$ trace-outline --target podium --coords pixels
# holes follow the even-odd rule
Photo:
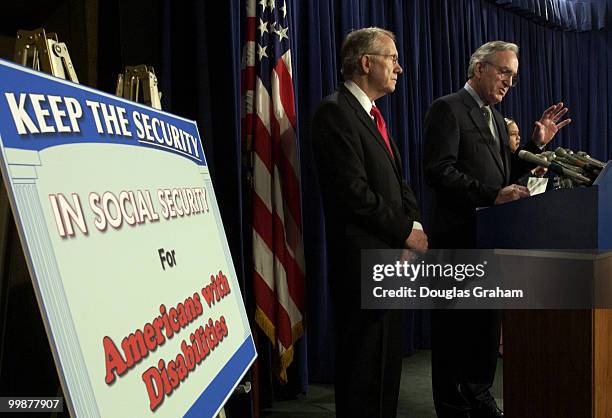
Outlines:
[[[504,340],[504,409],[506,418],[612,418],[612,309],[585,309],[581,310],[509,310],[504,312],[503,328]],[[560,189],[502,205],[477,210],[477,235],[479,248],[522,249],[585,249],[612,250],[612,161],[608,163],[592,186],[573,189]],[[607,268],[612,264],[612,258],[606,258]]]

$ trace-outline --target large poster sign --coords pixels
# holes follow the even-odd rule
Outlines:
[[[40,306],[70,410],[75,416],[100,417],[140,417],[215,416],[256,355],[196,123],[0,60],[0,127],[1,167]]]

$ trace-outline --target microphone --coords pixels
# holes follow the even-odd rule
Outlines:
[[[602,169],[593,164],[585,158],[580,157],[576,154],[572,154],[568,153],[565,149],[561,148],[557,148],[554,155],[558,155],[562,159],[571,163],[571,164],[581,168],[578,170],[574,170],[586,175],[593,179],[597,178]]]
[[[550,162],[556,159],[556,156],[554,152],[550,151],[546,151],[539,154],[537,154],[537,156]]]
[[[605,163],[601,161],[591,157],[583,151],[579,151],[577,154],[578,157],[584,159],[591,164],[596,167],[600,169],[602,169],[605,167]]]
[[[543,158],[528,151],[524,150],[520,150],[518,154],[518,157],[525,161],[529,162],[536,165],[544,167],[549,167],[551,163],[545,158]]]
[[[595,178],[599,175],[601,171],[601,167],[591,163],[591,161],[576,154],[574,154],[560,147],[555,150],[555,155],[559,156],[561,161],[564,161],[570,164],[579,168],[577,172],[586,174],[590,177]],[[592,159],[592,161],[598,161],[593,159]]]
[[[525,161],[529,162],[536,165],[546,167],[556,174],[571,178],[581,183],[587,184],[591,184],[591,180],[588,178],[568,168],[566,168],[555,162],[550,162],[545,159],[541,158],[534,154],[528,151],[524,150],[519,150],[518,157]]]
[[[566,158],[562,157],[558,157],[554,159],[554,162],[568,169],[576,172],[583,175],[587,175],[584,169],[577,165],[572,161]]]
[[[606,163],[596,159],[592,157],[583,151],[579,151],[575,154],[571,149],[559,147],[558,149],[560,149],[566,152],[574,158],[575,158],[586,163],[590,163],[597,168],[602,169],[605,167]]]
[[[585,161],[578,158],[577,158],[575,154],[571,154],[564,149],[560,147],[554,151],[555,155],[561,157],[570,162],[574,165],[580,167],[582,167],[586,165]]]

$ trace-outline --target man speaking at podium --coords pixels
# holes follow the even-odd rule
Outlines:
[[[401,156],[374,101],[395,89],[397,79],[402,72],[393,34],[380,28],[367,28],[349,32],[341,48],[342,73],[346,81],[336,92],[323,100],[314,117],[311,130],[324,205],[328,258],[328,277],[335,313],[337,333],[335,391],[337,417],[396,417],[401,371],[402,311],[362,310],[360,302],[360,261],[362,249],[414,248],[420,250],[427,249],[427,238],[420,225],[416,199],[402,177]]]
[[[529,196],[527,188],[512,183],[534,167],[518,159],[517,153],[511,153],[507,147],[508,136],[503,117],[493,106],[501,101],[518,80],[518,46],[512,43],[493,41],[480,46],[471,56],[468,69],[468,80],[460,91],[434,100],[426,114],[424,128],[424,160],[425,180],[434,192],[431,223],[431,247],[441,249],[476,248],[476,207],[503,203]],[[435,407],[439,418],[482,418],[503,417],[503,413],[497,406],[489,391],[494,379],[500,336],[501,312],[489,310],[460,311],[434,310],[432,314],[432,382]],[[543,147],[550,142],[558,130],[570,123],[570,118],[559,122],[567,110],[561,102],[545,110],[540,120],[535,122],[532,138],[523,148],[534,153],[540,153]]]

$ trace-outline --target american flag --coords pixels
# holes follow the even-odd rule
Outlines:
[[[265,0],[247,0],[246,40],[242,62],[243,130],[246,151],[250,151],[253,189],[252,194],[253,222],[252,230],[253,244],[253,284],[256,307],[255,320],[272,342],[278,355],[278,376],[282,383],[287,381],[286,369],[293,360],[294,343],[303,333],[303,322],[305,302],[304,291],[304,259],[302,231],[299,166],[297,143],[297,130],[292,73],[288,9],[285,1]]]

